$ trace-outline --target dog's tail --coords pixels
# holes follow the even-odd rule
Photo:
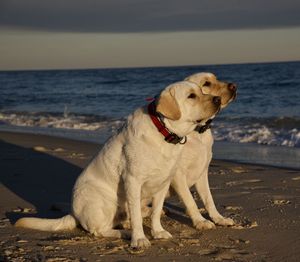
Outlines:
[[[16,227],[20,227],[34,229],[44,231],[54,231],[71,230],[77,227],[77,223],[76,219],[70,214],[58,219],[48,219],[31,217],[23,218],[19,219],[15,224]]]

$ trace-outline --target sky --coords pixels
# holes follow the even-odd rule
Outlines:
[[[94,68],[164,66],[215,64],[284,61],[300,61],[300,1],[294,0],[254,0],[248,1],[234,0],[103,0],[0,0],[0,70],[37,69]]]

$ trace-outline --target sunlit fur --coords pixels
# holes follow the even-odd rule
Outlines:
[[[174,171],[175,175],[171,183],[171,187],[179,196],[185,205],[187,212],[191,218],[195,227],[201,230],[215,228],[215,224],[226,226],[235,224],[233,220],[229,218],[225,218],[217,211],[209,188],[208,177],[208,170],[210,162],[212,158],[212,153],[213,137],[210,129],[209,129],[203,133],[193,132],[187,136],[187,142],[184,146],[184,148]],[[211,73],[197,73],[186,78],[186,80],[195,83],[203,93],[221,97],[221,108],[225,108],[229,103],[235,99],[236,95],[236,85],[231,83],[222,82],[217,80],[216,76]],[[195,186],[198,193],[203,201],[204,205],[210,216],[213,222],[207,220],[201,215],[190,191],[191,186]],[[151,214],[151,210],[145,206],[151,202],[150,198],[148,201],[143,201],[143,208],[144,216]],[[211,84],[208,86],[204,85],[207,81]]]
[[[209,129],[203,133],[193,132],[187,136],[187,142],[184,146],[182,154],[177,163],[174,179],[172,179],[171,186],[176,192],[185,204],[187,211],[193,222],[194,226],[198,229],[208,229],[215,228],[215,224],[224,226],[233,225],[234,221],[232,219],[223,217],[217,210],[214,203],[210,190],[208,180],[208,170],[210,162],[212,158],[212,153],[213,137],[210,129]],[[222,108],[225,108],[229,103],[235,99],[236,95],[236,85],[223,82],[217,80],[216,76],[210,73],[198,73],[186,78],[186,80],[197,84],[203,93],[221,97]],[[210,217],[213,222],[204,218],[200,213],[191,193],[189,189],[193,186],[195,186],[198,193],[199,194]],[[211,83],[209,86],[204,86],[207,81]]]
[[[149,198],[153,199],[152,226],[152,237],[157,238],[170,238],[171,234],[162,227],[160,220],[160,216],[165,195],[168,191],[171,179],[175,175],[174,168],[184,147],[180,144],[175,145],[166,142],[153,123],[147,112],[147,105],[129,115],[125,124],[119,132],[108,140],[101,150],[87,166],[78,178],[73,189],[72,204],[72,213],[60,219],[23,218],[17,221],[16,226],[48,231],[69,230],[79,224],[87,231],[97,236],[112,237],[127,237],[129,232],[113,228],[119,224],[121,216],[128,209],[131,226],[131,247],[146,247],[151,244],[146,237],[143,230],[141,208],[141,200]],[[157,110],[161,115],[167,128],[181,137],[193,132],[198,120],[205,121],[215,114],[220,108],[213,101],[213,96],[203,94],[196,84],[186,81],[176,83],[169,86],[162,92],[157,102]],[[197,96],[194,100],[187,97],[193,92]],[[170,105],[170,100],[174,100]]]
[[[214,74],[210,73],[198,73],[190,76],[185,79],[187,81],[193,82],[199,86],[204,94],[208,94],[221,97],[221,109],[225,108],[228,104],[234,100],[236,96],[236,92],[235,88],[231,88],[236,84],[219,81]],[[204,85],[207,81],[211,84],[208,86]]]

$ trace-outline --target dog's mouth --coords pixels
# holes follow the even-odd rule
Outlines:
[[[237,96],[237,92],[234,92],[227,104],[228,104],[235,100]]]
[[[212,116],[214,117],[221,111],[221,107],[223,106],[220,105],[217,110],[216,113]]]
[[[226,103],[222,104],[221,105],[221,109],[225,108],[226,106],[235,100],[237,96],[237,92],[234,92],[230,98]]]
[[[217,108],[216,112],[208,119],[212,119],[216,117],[221,110],[221,108],[222,110],[221,105]]]
[[[230,101],[230,102],[236,99],[237,95],[237,92],[234,92],[232,97]]]

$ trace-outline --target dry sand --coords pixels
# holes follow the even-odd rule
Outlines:
[[[299,217],[300,171],[253,165],[240,164],[221,161],[213,161],[210,170],[211,189],[218,209],[221,213],[234,219],[240,225],[229,228],[218,227],[214,230],[198,231],[192,227],[191,222],[184,212],[184,208],[175,196],[165,202],[166,214],[162,218],[162,222],[166,229],[173,234],[173,239],[166,241],[150,239],[149,219],[144,220],[145,231],[153,246],[146,250],[134,251],[129,248],[130,240],[125,240],[97,238],[79,229],[69,232],[53,233],[14,228],[13,223],[20,217],[31,215],[42,217],[60,217],[67,212],[73,184],[82,169],[102,145],[45,136],[0,132],[0,175],[1,179],[0,192],[0,261],[149,261],[300,261],[300,222]],[[203,211],[201,202],[195,193],[193,193],[202,213]]]

